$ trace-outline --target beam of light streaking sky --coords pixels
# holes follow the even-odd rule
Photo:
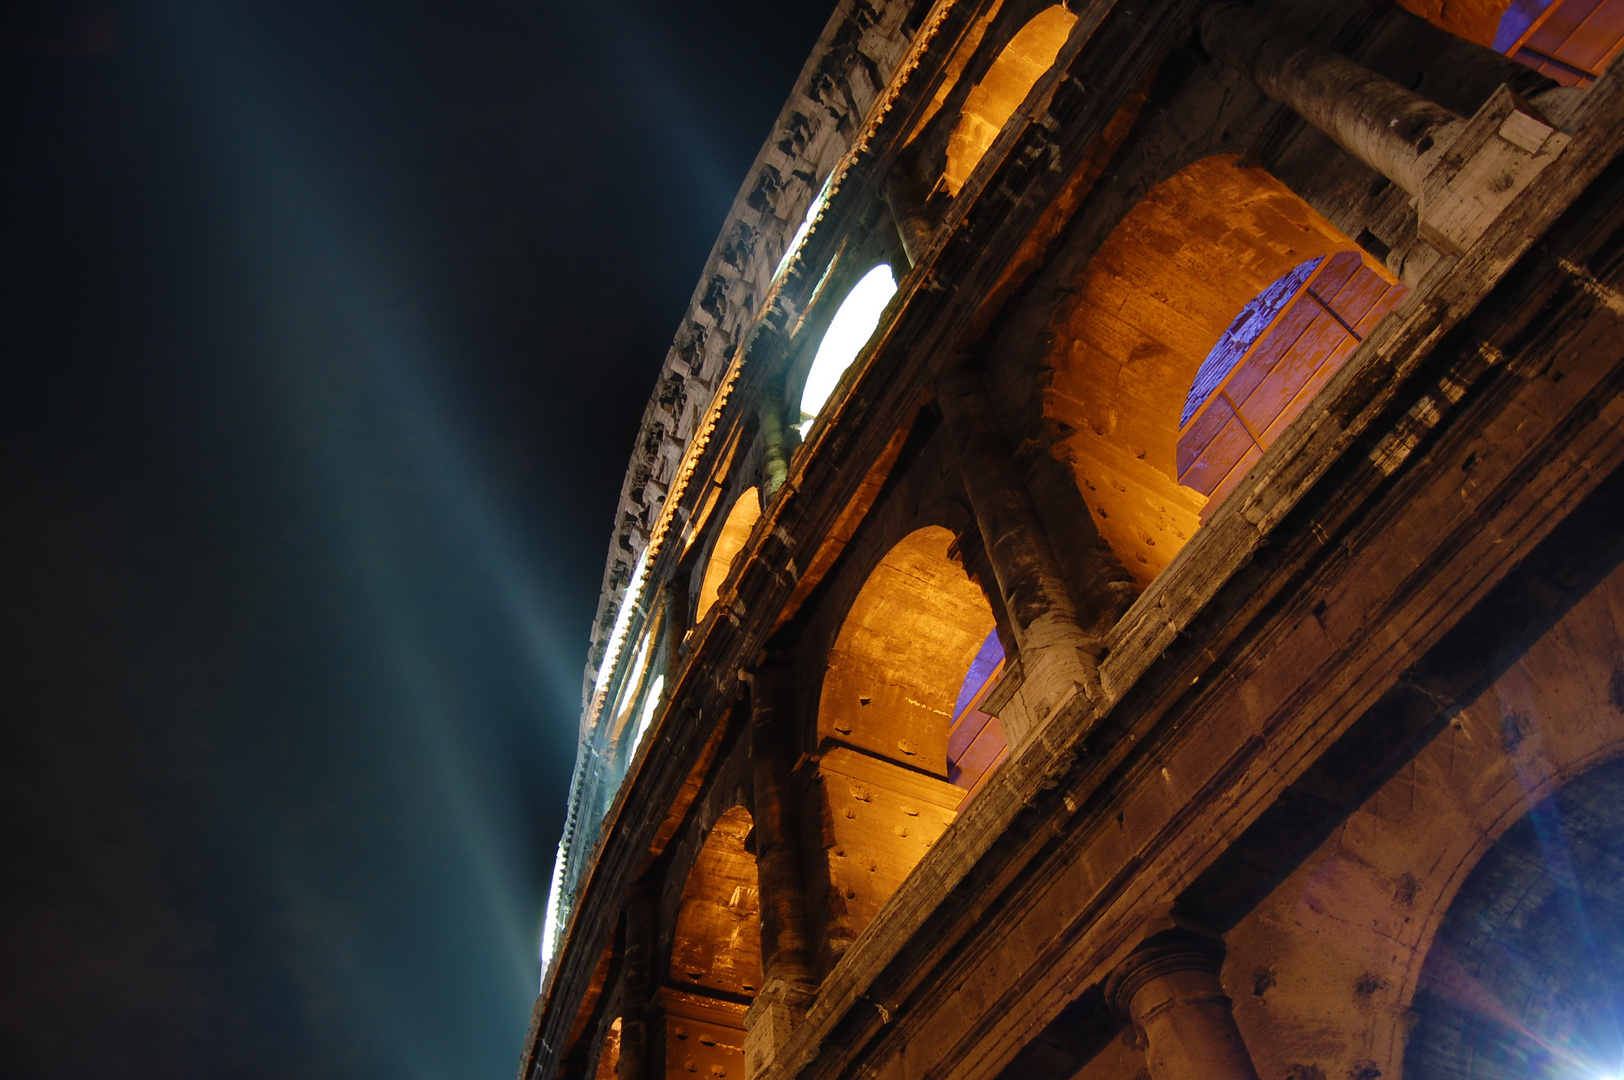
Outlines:
[[[528,705],[537,718],[568,724],[563,741],[571,745],[581,656],[577,640],[560,635],[547,620],[548,591],[536,569],[521,555],[481,489],[442,391],[432,386],[424,353],[444,344],[396,315],[398,284],[378,249],[350,227],[355,208],[341,205],[302,124],[311,110],[286,91],[292,80],[244,44],[253,36],[234,20],[235,9],[200,6],[175,18],[176,63],[202,108],[205,137],[230,176],[246,279],[258,294],[279,370],[260,372],[271,422],[302,441],[297,467],[314,479],[348,549],[348,572],[370,615],[368,651],[394,679],[400,720],[427,759],[461,850],[461,865],[446,870],[476,880],[485,919],[498,930],[507,964],[504,989],[520,1022],[511,1042],[493,1049],[505,1059],[517,1043],[535,986],[536,914],[515,874],[544,874],[545,852],[521,851],[513,822],[500,820],[475,788],[476,773],[458,726],[459,696],[433,650],[424,603],[401,545],[417,538],[396,536],[403,523],[368,475],[377,454],[404,446],[409,470],[440,509],[467,565],[505,605],[510,627],[534,673]],[[335,966],[353,973],[351,991],[392,1035],[391,1049],[410,1075],[438,1078],[434,1052],[396,987],[373,971],[343,919],[322,919],[314,917],[323,952],[352,959]],[[320,909],[305,868],[285,865],[272,875],[295,910]]]
[[[672,167],[666,182],[679,178],[704,193],[708,200],[729,200],[743,181],[741,176],[730,173],[718,148],[713,145],[691,102],[673,77],[660,50],[652,42],[653,29],[644,17],[622,0],[607,0],[580,10],[576,17],[584,40],[601,55],[603,65],[619,73],[617,82],[628,101],[630,114],[642,118],[648,130],[664,143],[664,153],[650,156]]]

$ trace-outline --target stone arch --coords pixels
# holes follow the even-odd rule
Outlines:
[[[715,1078],[744,1077],[744,1014],[762,984],[759,898],[752,838],[753,818],[745,806],[735,803],[716,816],[688,870],[672,932],[670,957],[661,1001],[665,1015],[665,1074],[674,1080],[697,1074]]]
[[[950,195],[956,195],[1034,85],[1050,69],[1078,17],[1063,4],[1056,4],[1039,12],[1020,29],[996,57],[981,80],[969,92],[948,141],[945,167],[939,184]]]
[[[796,428],[801,436],[805,436],[818,416],[834,401],[842,378],[879,328],[884,312],[897,291],[896,276],[889,261],[879,258],[856,276],[818,336],[818,342],[799,387]]]
[[[622,1024],[622,1018],[617,1016],[609,1025],[600,1044],[594,1074],[594,1080],[614,1080],[618,1075],[619,1058]]]
[[[819,701],[818,742],[832,741],[944,779],[948,776],[948,734],[964,676],[996,625],[993,612],[983,592],[952,557],[953,533],[933,524],[911,532],[892,547],[872,571],[849,608],[828,659]]]
[[[960,565],[952,530],[920,521],[951,520],[948,506],[909,499],[913,481],[930,475],[922,457],[876,515],[877,533],[864,537],[836,592],[850,601],[832,604],[826,616],[840,624],[821,640],[830,641],[822,675],[811,781],[802,802],[802,832],[808,880],[808,916],[819,971],[828,972],[956,817],[958,810],[998,765],[1000,747],[976,736],[1003,737],[995,719],[977,709],[996,660],[995,618],[988,598]]]
[[[1353,242],[1265,170],[1241,166],[1233,154],[1198,159],[1151,190],[1123,218],[1085,269],[1068,303],[1056,316],[1048,365],[1054,373],[1043,402],[1045,420],[1056,434],[1050,452],[1071,467],[1100,534],[1142,588],[1161,571],[1199,526],[1206,498],[1178,481],[1177,444],[1185,401],[1202,363],[1245,306],[1278,279],[1309,259],[1357,249]]]
[[[1526,1077],[1613,1077],[1624,1068],[1624,1034],[1618,1013],[1624,1006],[1624,761],[1614,760],[1578,777],[1536,805],[1497,840],[1471,870],[1448,908],[1426,957],[1412,1007],[1418,1021],[1405,1049],[1404,1068],[1409,1080],[1521,1080]]]
[[[1376,1076],[1405,1080],[1405,1052],[1427,959],[1446,915],[1474,869],[1510,828],[1566,784],[1624,756],[1624,708],[1617,657],[1624,654],[1624,569],[1615,569],[1446,726],[1227,936],[1231,951],[1224,970],[1241,1028],[1262,1076]]]
[[[719,529],[706,563],[694,620],[695,624],[702,623],[718,598],[736,557],[743,548],[761,513],[759,488],[752,486],[743,491],[735,500]]]
[[[738,804],[721,813],[711,828],[689,872],[673,931],[669,981],[675,986],[701,993],[709,991],[745,998],[755,997],[762,982],[759,901],[755,860],[749,846],[753,823],[749,810]]]

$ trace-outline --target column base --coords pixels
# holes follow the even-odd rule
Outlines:
[[[1420,238],[1444,254],[1460,254],[1480,238],[1513,201],[1564,149],[1571,138],[1548,123],[1540,113],[1503,84],[1470,120],[1439,133],[1439,143],[1448,142],[1425,175],[1417,202]]]
[[[1064,642],[1031,650],[1011,664],[981,707],[1002,721],[1012,756],[1032,740],[1054,714],[1064,709],[1077,694],[1096,702],[1103,694],[1096,656],[1083,648]]]
[[[816,995],[816,987],[804,983],[776,980],[758,995],[744,1016],[744,1072],[746,1080],[762,1075],[771,1065],[794,1029],[799,1024]]]

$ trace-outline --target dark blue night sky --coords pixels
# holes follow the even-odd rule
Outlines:
[[[571,764],[585,649],[619,485],[647,394],[724,213],[833,4],[616,0],[600,3],[21,0],[4,8],[0,410],[0,1076],[31,1078],[262,1077],[506,1080],[513,1075],[536,986],[539,922]]]

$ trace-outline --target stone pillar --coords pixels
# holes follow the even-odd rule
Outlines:
[[[627,899],[625,914],[624,965],[622,977],[622,1009],[620,1046],[617,1070],[618,1080],[661,1080],[665,1071],[655,1059],[656,1045],[651,1033],[661,1021],[655,999],[656,990],[652,970],[654,943],[654,902],[647,886],[639,884]]]
[[[910,266],[917,265],[934,232],[924,208],[924,203],[911,176],[904,165],[899,163],[892,168],[885,185],[884,194]]]
[[[1158,933],[1141,944],[1107,981],[1106,994],[1110,1006],[1131,1026],[1144,1053],[1151,1080],[1258,1080],[1258,1074],[1232,1015],[1231,1002],[1218,981],[1225,950],[1221,939],[1183,928]]]
[[[685,639],[690,627],[690,612],[691,572],[685,565],[675,573],[666,588],[663,630],[670,668],[675,669],[678,665],[678,658],[683,655]]]
[[[1413,196],[1420,194],[1426,172],[1452,136],[1443,129],[1463,123],[1460,117],[1438,105],[1238,3],[1221,1],[1205,9],[1197,19],[1202,44],[1214,58],[1240,71],[1265,94],[1292,109],[1348,151]]]
[[[1097,666],[1101,646],[1082,631],[1079,617],[1028,489],[1013,467],[1013,452],[999,424],[979,375],[963,364],[944,372],[938,383],[938,400],[957,455],[961,474],[1018,647],[1025,681],[1029,684],[1051,683],[1049,689],[1033,685],[1045,699],[1052,700],[1062,688],[1051,685],[1056,677],[1079,686],[1092,697],[1098,695]],[[1018,746],[1028,732],[1004,718],[1012,746]]]
[[[790,671],[779,664],[745,673],[751,689],[752,767],[754,838],[760,904],[763,986],[745,1018],[746,1076],[756,1076],[769,1064],[803,1015],[816,990],[811,971],[805,888],[794,802],[790,786],[793,745],[788,691]]]
[[[789,462],[785,447],[786,435],[782,403],[775,394],[769,394],[760,411],[760,419],[764,448],[763,477],[761,487],[761,500],[764,510],[787,480]]]

